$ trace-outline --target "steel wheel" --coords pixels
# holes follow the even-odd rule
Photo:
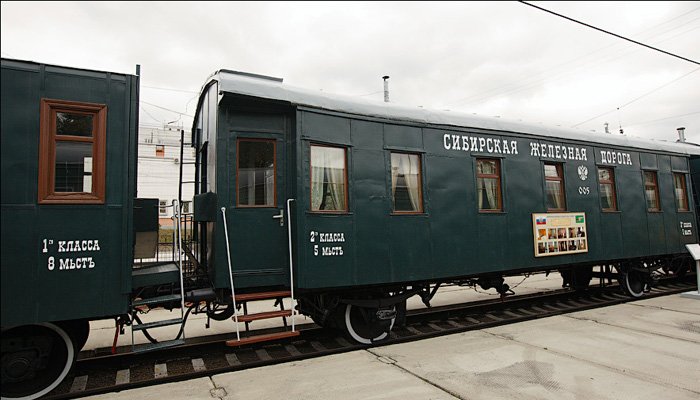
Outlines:
[[[621,273],[621,281],[620,283],[626,293],[633,297],[637,298],[641,297],[648,288],[648,285],[646,281],[646,274],[642,271],[634,269],[630,269]]]
[[[2,333],[2,399],[35,399],[48,393],[61,383],[70,370],[75,359],[75,353],[73,341],[63,328],[50,323],[43,323],[35,325],[28,325],[10,329]]]
[[[393,326],[395,321],[395,317],[388,320],[380,320],[375,317],[379,309],[372,308],[370,309],[347,304],[345,305],[344,320],[344,326],[347,333],[356,341],[362,344],[369,344],[386,339]]]

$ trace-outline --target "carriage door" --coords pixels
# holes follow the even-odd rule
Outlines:
[[[238,132],[235,136],[236,155],[234,168],[235,174],[234,191],[235,205],[229,225],[229,230],[232,234],[231,241],[231,258],[237,287],[256,286],[289,285],[287,228],[288,218],[285,205],[284,148],[283,135],[266,134],[264,139],[258,134],[247,135]]]

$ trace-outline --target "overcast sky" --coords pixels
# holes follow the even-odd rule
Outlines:
[[[687,139],[700,144],[700,66],[605,34],[517,2],[382,3],[168,2],[147,3],[63,2],[1,2],[1,41],[2,57],[99,70],[134,73],[136,64],[142,65],[141,124],[149,125],[177,121],[190,128],[198,91],[209,75],[219,69],[230,69],[280,77],[291,86],[382,101],[382,75],[390,75],[390,100],[397,104],[472,113],[542,124],[603,132],[605,121],[616,135],[621,125],[627,135],[676,141],[678,127],[685,126]],[[535,2],[539,6],[695,61],[700,61],[700,2],[643,2]]]

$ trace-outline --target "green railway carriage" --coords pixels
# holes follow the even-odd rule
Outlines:
[[[13,312],[2,312],[2,326],[122,314],[129,301],[132,259],[132,214],[136,177],[136,146],[138,77],[129,75],[76,69],[2,59],[2,304]],[[28,294],[34,300],[26,302]]]
[[[696,146],[542,127],[446,112],[435,112],[344,98],[288,87],[277,79],[222,70],[213,75],[204,88],[192,132],[202,160],[199,193],[216,192],[216,207],[226,208],[229,237],[228,253],[221,215],[209,217],[210,246],[206,249],[215,286],[230,287],[227,260],[231,260],[235,286],[241,290],[262,286],[289,285],[289,261],[293,262],[296,286],[302,293],[337,292],[349,297],[375,296],[403,290],[419,282],[436,282],[518,271],[541,270],[635,261],[640,263],[685,254],[684,244],[698,242],[689,171],[689,155],[699,153]],[[579,216],[581,237],[550,235],[550,224],[541,239],[535,215],[565,225],[568,216]],[[290,198],[291,219],[285,209]],[[286,223],[291,223],[289,246]]]
[[[125,314],[129,307],[133,253],[132,213],[136,178],[136,151],[138,88],[138,76],[70,68],[2,58],[1,200],[2,340],[2,398],[46,394],[68,372],[74,355],[84,344],[88,333],[88,320]],[[63,347],[63,362],[46,361],[53,349]]]

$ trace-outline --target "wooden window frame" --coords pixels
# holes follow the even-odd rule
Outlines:
[[[236,205],[237,208],[277,208],[277,141],[274,139],[246,138],[238,138],[236,141],[236,173],[235,177],[236,181],[235,187]],[[274,179],[273,188],[273,205],[252,205],[240,204],[239,187],[240,180],[239,178],[240,142],[267,142],[273,144]]]
[[[477,188],[476,192],[478,197],[478,182],[479,178],[486,179],[496,179],[498,191],[497,196],[498,201],[497,204],[497,209],[483,209],[479,208],[479,213],[499,213],[503,212],[502,190],[501,171],[501,160],[496,158],[476,158],[476,178]],[[496,161],[496,174],[480,174],[478,167],[480,161]],[[478,198],[477,200],[477,208],[478,206]]]
[[[349,202],[348,163],[348,148],[344,146],[338,146],[316,143],[309,143],[309,180],[310,184],[309,191],[309,212],[323,214],[349,214],[350,206]],[[311,155],[311,147],[321,147],[338,149],[342,149],[344,152],[344,166],[345,204],[345,210],[313,210],[313,167],[311,163],[312,160]]]
[[[106,180],[105,168],[106,160],[106,125],[107,105],[101,104],[51,99],[42,98],[40,104],[40,134],[39,153],[38,204],[104,204]],[[56,141],[79,143],[92,143],[92,192],[55,192],[55,174]],[[88,115],[93,116],[93,136],[89,137],[56,134],[56,117],[59,112]]]
[[[673,172],[674,184],[674,194],[677,200],[682,200],[677,197],[676,192],[677,194],[677,189],[675,185],[676,180],[676,176],[682,177],[682,191],[684,195],[682,207],[678,208],[677,206],[677,211],[681,212],[685,212],[690,211],[689,205],[689,201],[687,188],[686,175],[685,173],[677,172]],[[678,206],[678,202],[677,205]]]
[[[599,193],[600,191],[600,186],[605,185],[610,185],[612,189],[612,196],[613,208],[604,208],[601,202],[601,210],[604,212],[617,212],[618,210],[617,203],[616,188],[614,168],[608,167],[598,167],[598,173]],[[609,180],[600,180],[600,170],[607,170],[609,174],[610,178]]]
[[[645,199],[645,203],[647,201],[646,194],[647,185],[645,175],[649,173],[653,174],[654,180],[653,178],[654,191],[658,208],[647,208],[647,212],[661,212],[661,206],[660,202],[661,202],[659,193],[658,180],[658,175],[656,171],[643,170],[643,187]]]
[[[420,203],[418,211],[398,211],[394,210],[394,205],[393,192],[391,195],[392,205],[391,209],[392,209],[391,215],[421,215],[425,213],[424,209],[423,196],[423,184],[422,161],[422,154],[413,152],[394,151],[390,151],[389,157],[390,173],[390,179],[391,177],[391,154],[397,154],[416,155],[418,158],[418,184],[419,182],[418,194]],[[390,184],[389,188],[391,192],[391,187],[393,186],[393,182],[390,181]]]
[[[565,184],[563,169],[563,163],[545,162],[543,164],[543,172],[545,179],[545,204],[546,206],[547,186],[547,182],[550,181],[556,182],[560,182],[561,192],[562,198],[563,208],[551,208],[547,207],[547,212],[562,212],[567,210],[567,206]],[[557,177],[548,177],[544,171],[547,165],[555,166],[557,173]]]

